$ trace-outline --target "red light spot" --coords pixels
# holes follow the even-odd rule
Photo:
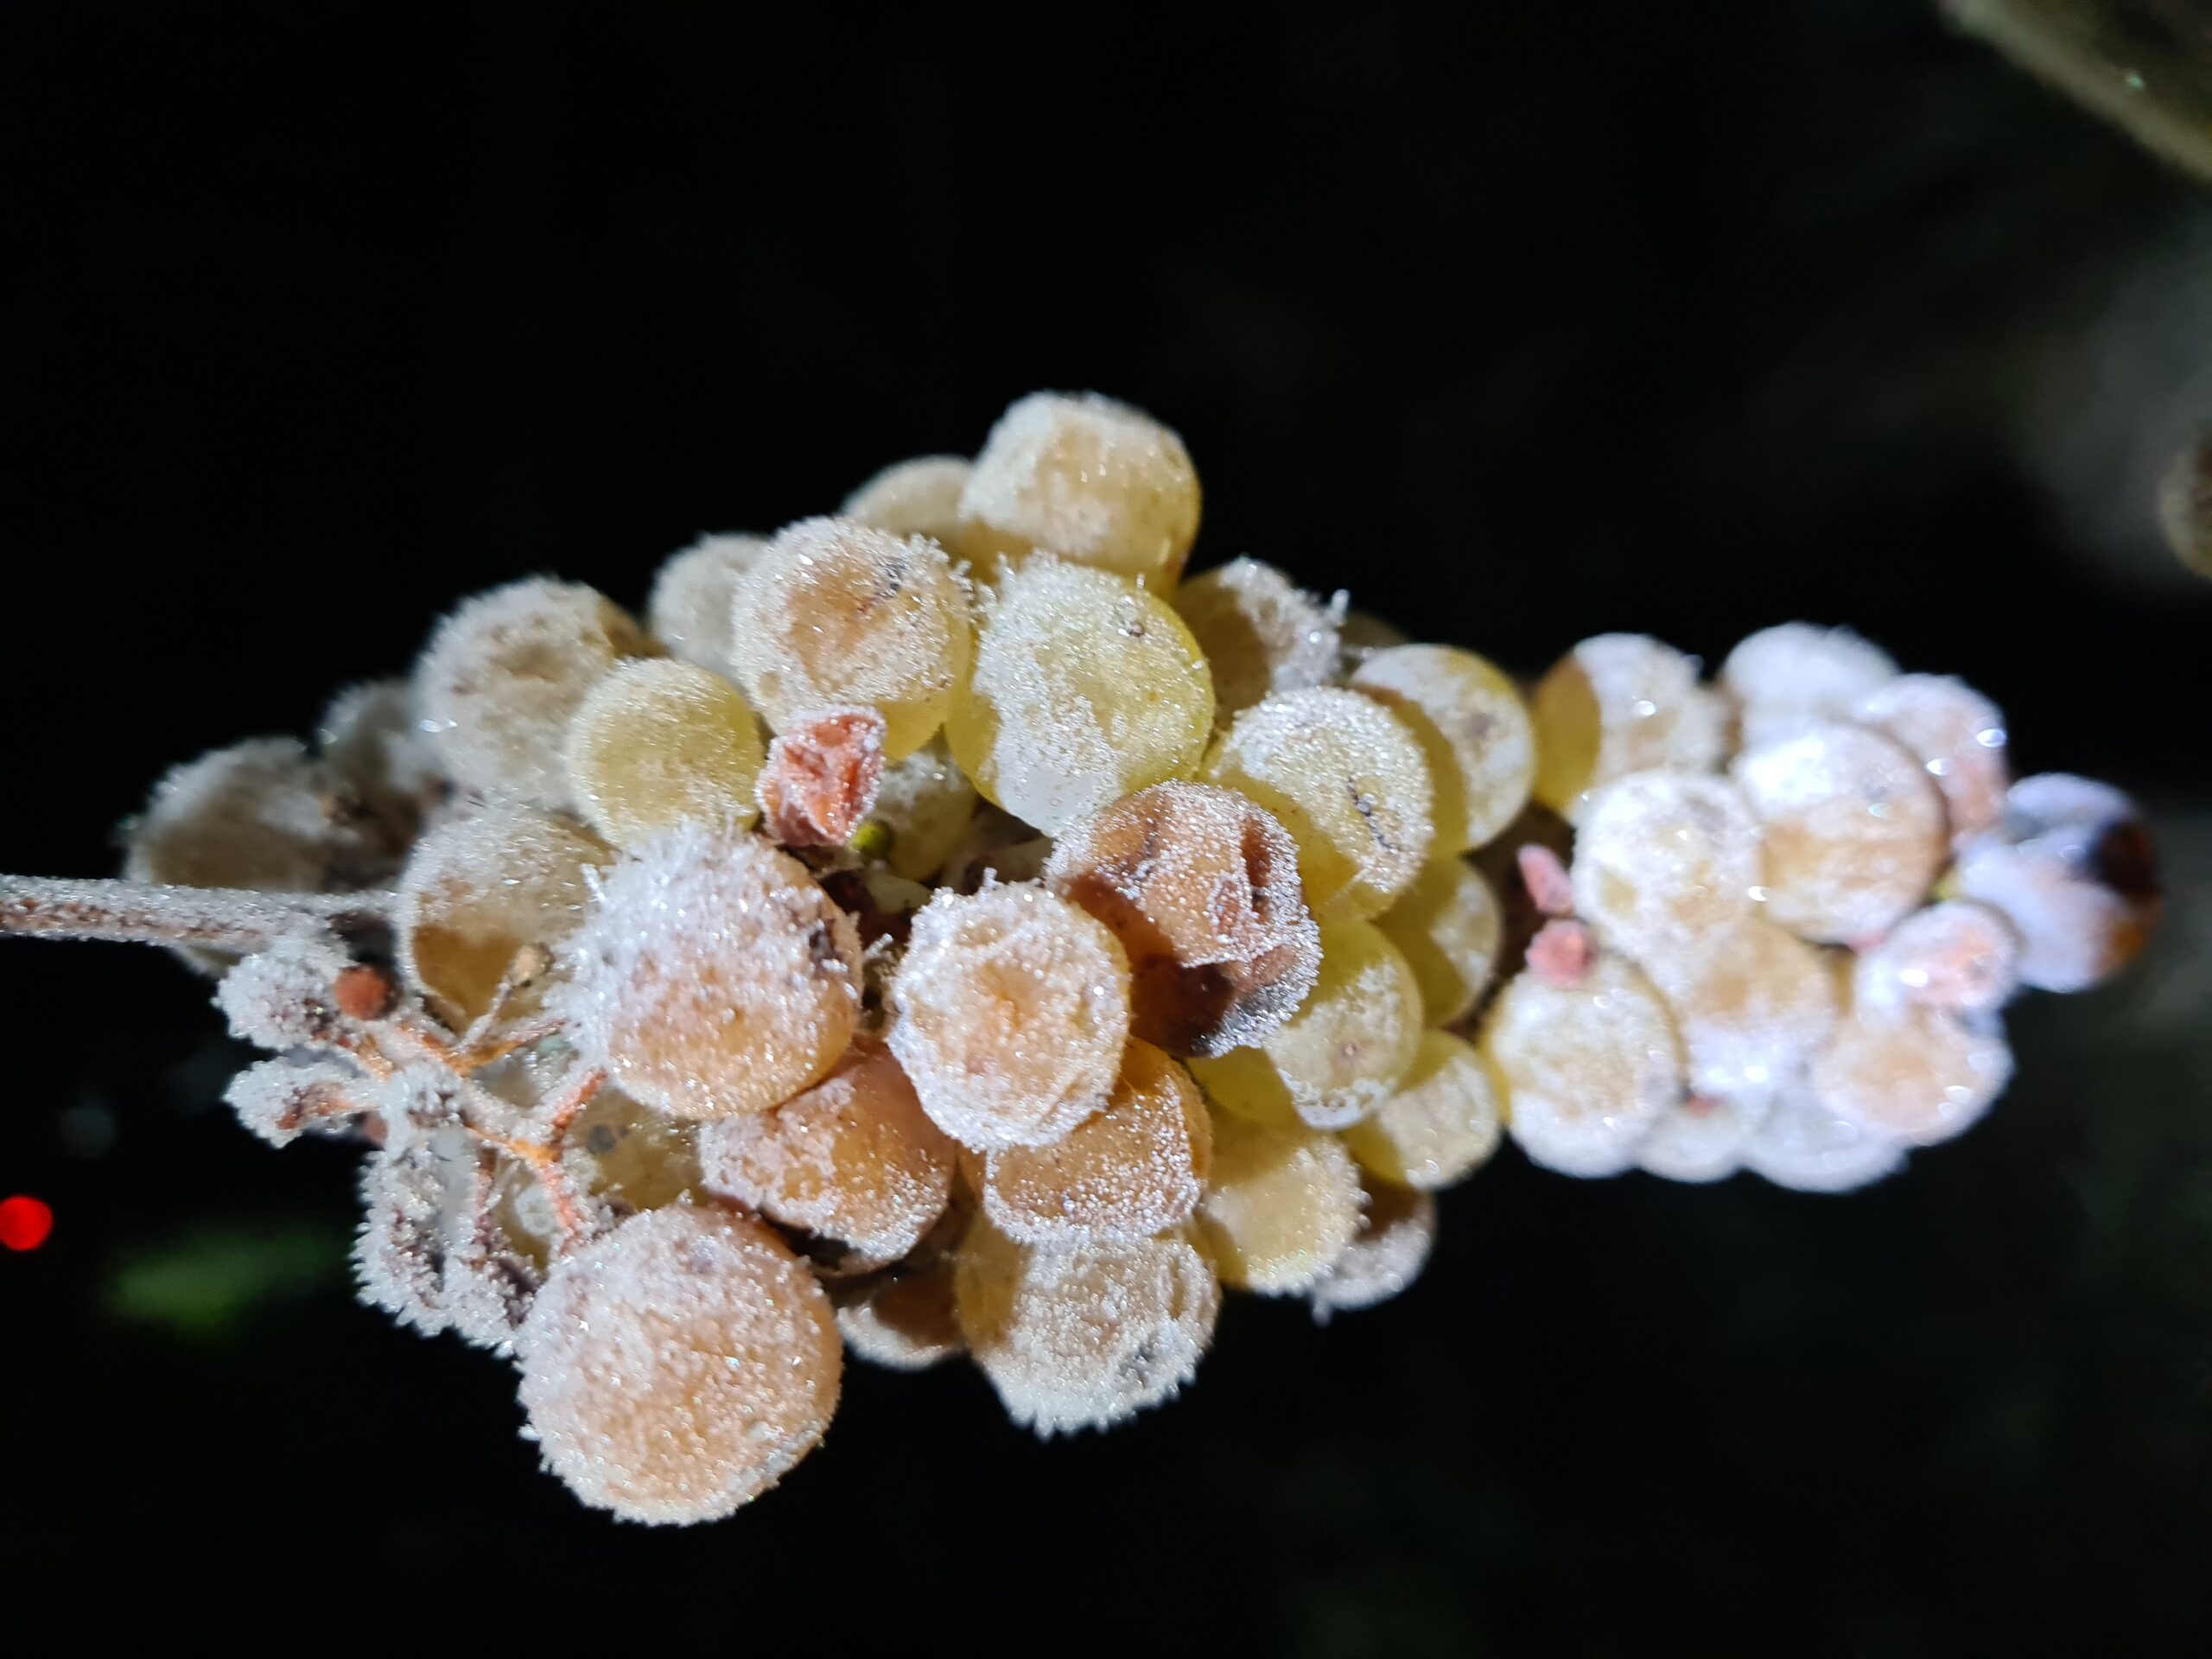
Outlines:
[[[53,1214],[50,1206],[37,1198],[26,1196],[14,1196],[0,1201],[0,1245],[11,1251],[26,1252],[37,1249],[45,1243],[52,1231]]]

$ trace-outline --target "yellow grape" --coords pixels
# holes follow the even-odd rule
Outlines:
[[[1548,671],[1536,687],[1529,704],[1539,757],[1533,795],[1539,803],[1579,823],[1588,791],[1630,772],[1656,769],[1711,772],[1724,757],[1727,714],[1717,696],[1699,684],[1696,661],[1646,635],[1610,634],[1583,640]]]
[[[1257,1123],[1228,1114],[1214,1119],[1214,1160],[1211,1183],[1199,1206],[1197,1226],[1224,1284],[1269,1295],[1304,1291],[1331,1268],[1351,1243],[1359,1225],[1363,1196],[1352,1159],[1338,1138],[1300,1126]]]
[[[1370,1116],[1344,1131],[1344,1143],[1364,1170],[1382,1181],[1423,1190],[1433,1190],[1456,1184],[1490,1159],[1501,1135],[1498,1089],[1483,1057],[1471,1045],[1457,1037],[1433,1029],[1422,1034],[1413,1065],[1402,1083]]]
[[[1395,904],[1376,918],[1376,925],[1406,958],[1417,983],[1427,1024],[1448,1027],[1472,1010],[1491,977],[1502,944],[1503,918],[1497,898],[1482,873],[1461,857],[1432,858]]]
[[[1505,829],[1528,804],[1535,774],[1536,750],[1531,718],[1513,682],[1493,664],[1470,652],[1440,645],[1407,645],[1370,653],[1352,674],[1349,684],[1396,712],[1420,744],[1434,788],[1434,848],[1438,853],[1460,853],[1486,843]]]
[[[1591,924],[1608,944],[1647,964],[1660,958],[1695,953],[1707,939],[1752,917],[1762,874],[1760,827],[1739,791],[1725,779],[1685,772],[1645,772],[1628,775],[1589,793],[1577,831],[1570,873],[1576,914]]]
[[[1438,1224],[1437,1207],[1432,1194],[1387,1182],[1363,1181],[1365,1202],[1358,1232],[1329,1269],[1309,1287],[1308,1296],[1317,1323],[1325,1324],[1335,1313],[1372,1307],[1401,1294],[1417,1279],[1433,1249]]]
[[[954,545],[958,526],[959,504],[971,471],[970,463],[963,457],[935,454],[895,463],[874,475],[847,497],[839,516],[899,536],[924,536],[947,548]]]
[[[1338,631],[1344,596],[1328,605],[1296,588],[1281,571],[1259,561],[1242,556],[1185,582],[1175,594],[1174,606],[1206,656],[1215,692],[1217,725],[1225,725],[1238,713],[1275,692],[1331,684],[1338,676],[1342,655]]]
[[[647,625],[652,636],[677,658],[725,676],[732,673],[732,606],[737,582],[767,548],[766,538],[744,533],[703,536],[698,542],[667,558],[658,573],[647,606]]]
[[[1490,1010],[1482,1037],[1483,1049],[1505,1090],[1504,1110],[1512,1136],[1532,1160],[1565,1174],[1610,1176],[1629,1168],[1640,1137],[1685,1091],[1680,1040],[1667,1007],[1646,977],[1621,957],[1600,957],[1580,983],[1564,989],[1527,972],[1511,981]]]
[[[766,755],[753,711],[734,686],[708,669],[673,659],[647,659],[624,664],[601,680],[584,701],[569,728],[565,751],[574,796],[594,827],[618,845],[626,848],[688,817],[746,830],[759,817],[753,791]]]

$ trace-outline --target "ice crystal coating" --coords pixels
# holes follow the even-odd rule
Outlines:
[[[625,658],[652,654],[657,649],[631,619],[603,595],[586,586],[533,577],[468,599],[439,624],[416,668],[413,685],[424,725],[447,773],[458,784],[549,809],[566,808],[571,798],[563,748],[569,722],[594,685]]]
[[[1746,1147],[1764,1125],[1775,1097],[1771,1093],[1727,1096],[1693,1094],[1663,1111],[1635,1149],[1635,1166],[1661,1179],[1688,1184],[1705,1184],[1725,1179],[1743,1167]]]
[[[1384,1182],[1368,1182],[1364,1187],[1365,1202],[1357,1232],[1330,1268],[1310,1287],[1307,1294],[1316,1323],[1325,1325],[1336,1313],[1360,1310],[1378,1305],[1403,1293],[1419,1276],[1433,1249],[1437,1228],[1437,1207],[1432,1194]]]
[[[764,750],[753,711],[736,689],[719,675],[691,663],[668,659],[644,659],[624,664],[604,677],[586,696],[569,729],[564,752],[573,797],[593,827],[617,846],[629,848],[686,818],[748,829],[757,817],[753,787],[763,769]]]
[[[1482,874],[1461,857],[1432,859],[1394,905],[1376,918],[1376,925],[1405,957],[1414,976],[1427,1024],[1437,1026],[1452,1025],[1472,1010],[1498,962],[1503,921],[1497,896]]]
[[[1935,904],[1909,917],[1882,941],[1859,956],[1854,971],[1853,995],[1859,1003],[1886,1008],[1907,1002],[1960,1014],[1993,1012],[2010,998],[2019,982],[2020,936],[1999,912],[1982,904],[1955,900]]]
[[[732,608],[737,582],[766,549],[766,539],[747,534],[710,534],[669,557],[658,572],[646,609],[649,632],[674,658],[724,676],[734,673],[732,653]]]
[[[1605,943],[1643,963],[1696,950],[1701,942],[1751,918],[1762,878],[1760,827],[1739,791],[1725,779],[1683,772],[1649,772],[1628,774],[1589,793],[1579,828],[1570,874],[1576,913],[1592,925]]]
[[[2048,991],[2075,992],[2098,984],[2131,960],[2147,941],[2159,909],[2158,879],[2150,842],[2134,804],[2117,789],[2067,774],[2041,774],[2012,785],[1998,828],[1961,849],[1953,878],[1959,896],[1984,903],[2003,915],[2020,937],[2018,972],[2021,983]]]
[[[1427,761],[1405,724],[1378,702],[1341,688],[1323,688],[1275,695],[1240,715],[1206,758],[1206,780],[1250,797],[1281,822],[1296,844],[1307,901],[1322,919],[1370,918],[1383,910],[1411,885],[1433,845],[1433,797]]]
[[[1688,1086],[1695,1092],[1730,1096],[1773,1091],[1798,1070],[1834,1031],[1838,1015],[1835,976],[1815,948],[1758,916],[1749,916],[1684,950],[1643,957],[1646,971],[1666,1001],[1683,1044]]]
[[[1131,964],[1133,1032],[1178,1055],[1214,1055],[1266,1039],[1301,1004],[1313,986],[1320,960],[1320,933],[1306,906],[1294,843],[1276,819],[1241,794],[1204,785],[1168,782],[1128,796],[1071,829],[1056,844],[1043,874],[1047,884],[1109,927]]]
[[[1199,1091],[1183,1068],[1160,1049],[1132,1040],[1114,1091],[1100,1110],[1051,1146],[1007,1148],[988,1154],[981,1196],[984,1212],[1000,1230],[1020,1243],[1051,1246],[1092,1241],[1129,1242],[1162,1232],[1187,1220],[1198,1204],[1211,1164],[1211,1127]]]
[[[855,1027],[861,979],[859,944],[852,919],[834,905],[799,863],[757,837],[688,822],[644,845],[601,878],[599,904],[564,953],[573,976],[558,998],[579,1049],[639,1102],[677,1118],[713,1118],[769,1109],[824,1076],[844,1052]]]
[[[1344,1131],[1344,1143],[1365,1173],[1383,1182],[1430,1192],[1456,1184],[1481,1166],[1493,1154],[1501,1135],[1498,1090],[1485,1060],[1470,1043],[1441,1031],[1423,1032],[1412,1065],[1402,1082],[1371,1115]]]
[[[855,834],[874,802],[883,772],[886,724],[874,709],[822,709],[795,716],[772,741],[758,785],[759,802],[771,836],[788,848],[842,846]]]
[[[1882,731],[1921,761],[1943,796],[1952,841],[1961,845],[1987,830],[1998,821],[2011,779],[2006,754],[2007,734],[2002,713],[1986,697],[1955,677],[1916,674],[1896,677],[1859,700],[1853,717]]]
[[[1920,906],[1943,862],[1948,837],[1942,796],[1922,766],[1892,740],[1865,728],[1833,723],[1808,728],[1796,736],[1744,753],[1732,773],[1761,824],[1766,914],[1777,923],[1815,942],[1853,943],[1878,937]]]
[[[313,892],[322,888],[340,832],[327,805],[324,782],[302,746],[292,739],[270,738],[244,741],[175,767],[160,780],[143,812],[126,827],[126,874],[132,880],[193,887]]]
[[[1094,393],[1075,396],[1039,391],[1012,404],[992,429],[974,463],[960,500],[959,550],[982,566],[995,556],[1046,552],[1147,583],[1157,592],[1172,592],[1198,531],[1201,493],[1196,471],[1179,435],[1134,408]]]
[[[1511,1135],[1532,1161],[1563,1173],[1596,1178],[1618,1173],[1630,1166],[1639,1139],[1684,1092],[1680,1040],[1665,1005],[1649,981],[1629,963],[1611,956],[1600,957],[1573,988],[1559,988],[1528,974],[1509,983],[1491,1010],[1482,1037],[1483,1048],[1506,1090],[1505,1114]]]
[[[353,1077],[346,1069],[327,1061],[287,1056],[251,1064],[233,1076],[223,1096],[247,1129],[275,1146],[284,1146],[316,1124],[361,1109],[350,1093]]]
[[[995,804],[1047,833],[1058,833],[1116,797],[1194,771],[1213,724],[1213,692],[1206,662],[1182,620],[1155,594],[1110,573],[1058,559],[1035,557],[1000,576],[984,601],[971,676],[956,697],[945,726],[951,752],[976,787]]]
[[[563,819],[519,807],[490,806],[438,825],[417,842],[403,874],[393,923],[401,969],[407,981],[457,1031],[486,1013],[526,950],[535,949],[549,967],[562,945],[582,926],[592,896],[587,873],[610,862],[614,855],[597,837]],[[541,1001],[546,976],[542,971],[508,1001],[512,1012],[524,1012]]]
[[[967,596],[942,549],[925,537],[899,537],[844,518],[817,518],[794,524],[780,532],[739,581],[732,604],[733,660],[751,702],[779,733],[801,714],[855,704],[874,708],[886,721],[884,753],[896,760],[922,747],[942,724],[956,687],[968,673],[973,642]]]
[[[1205,654],[1213,680],[1216,724],[1224,726],[1237,714],[1274,693],[1329,684],[1338,677],[1342,651],[1339,632],[1345,601],[1343,593],[1326,603],[1299,589],[1276,568],[1246,556],[1189,579],[1175,593],[1174,606]]]
[[[1629,773],[1650,770],[1708,772],[1719,765],[1726,747],[1726,721],[1714,696],[1698,683],[1696,661],[1646,635],[1606,634],[1584,640],[1550,670],[1535,687],[1529,706],[1538,753],[1533,798],[1578,824],[1588,791]]]
[[[836,1313],[838,1328],[850,1353],[872,1363],[904,1372],[925,1370],[966,1351],[955,1304],[956,1258],[947,1254],[911,1274],[897,1276],[869,1290],[863,1299],[841,1306]]]
[[[1877,1182],[1904,1166],[1906,1153],[1896,1139],[1838,1114],[1823,1105],[1800,1084],[1781,1094],[1741,1148],[1742,1166],[1778,1185],[1808,1192],[1834,1193],[1853,1190]]]
[[[699,1159],[709,1190],[749,1205],[778,1223],[841,1242],[869,1259],[887,1262],[906,1255],[938,1220],[950,1197],[956,1146],[928,1120],[894,1057],[880,1047],[856,1046],[827,1077],[769,1111],[710,1122],[699,1130]]]
[[[774,1484],[819,1441],[836,1406],[842,1356],[831,1308],[812,1276],[766,1226],[731,1211],[680,1205],[638,1215],[555,1266],[515,1338],[522,1376],[520,1397],[548,1465],[584,1503],[639,1522],[679,1525],[726,1516]]]
[[[923,536],[947,548],[954,546],[958,529],[960,502],[972,469],[967,458],[950,455],[931,455],[897,462],[878,472],[852,493],[839,509],[839,517],[898,536]]]
[[[905,880],[923,882],[934,879],[961,843],[976,814],[979,797],[947,750],[941,735],[931,744],[883,768],[868,820],[887,837],[881,855],[894,873]]]
[[[350,965],[350,957],[335,939],[318,933],[304,933],[246,957],[226,974],[217,988],[216,1001],[226,1016],[233,1036],[264,1048],[280,1052],[301,1047],[333,1046],[347,1039],[359,1025],[341,1010],[337,999],[337,981]]]
[[[353,1257],[363,1300],[429,1336],[448,1329],[472,1344],[503,1351],[512,1340],[539,1286],[536,1268],[516,1241],[504,1231],[494,1210],[494,1177],[489,1157],[470,1147],[458,1132],[448,1130],[403,1147],[389,1147],[369,1159],[363,1171],[364,1217]]]
[[[1221,1290],[1205,1255],[1180,1231],[1135,1242],[1079,1243],[1053,1249],[1023,1246],[978,1218],[962,1245],[956,1277],[957,1316],[969,1349],[994,1386],[1011,1418],[1044,1436],[1109,1427],[1175,1395],[1189,1382],[1212,1338]]]
[[[1227,1114],[1214,1119],[1214,1159],[1211,1181],[1199,1207],[1197,1225],[1224,1285],[1267,1294],[1289,1294],[1308,1289],[1340,1259],[1358,1230],[1363,1196],[1354,1162],[1340,1140],[1297,1124],[1260,1123]]]
[[[1980,1119],[2009,1081],[2013,1065],[2010,1049],[1992,1020],[1962,1018],[1933,1008],[1905,1006],[1891,1008],[1856,1007],[1842,1020],[1833,1039],[1813,1061],[1808,1075],[1809,1090],[1822,1107],[1853,1122],[1909,1144],[1927,1145],[1954,1137]]]
[[[1434,847],[1438,853],[1465,852],[1493,839],[1522,810],[1530,798],[1537,766],[1535,733],[1529,711],[1511,680],[1491,663],[1470,652],[1444,645],[1409,645],[1376,652],[1367,656],[1349,678],[1351,687],[1384,703],[1401,717],[1421,746],[1434,791]]]
[[[1791,622],[1759,631],[1739,641],[1723,665],[1720,681],[1736,704],[1741,744],[1751,748],[1792,737],[1808,727],[1850,719],[1863,701],[1899,674],[1898,665],[1887,654],[1849,630]]]

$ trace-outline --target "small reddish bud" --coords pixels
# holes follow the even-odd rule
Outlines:
[[[1554,920],[1546,925],[1530,943],[1527,960],[1528,969],[1543,983],[1555,989],[1567,990],[1580,986],[1596,961],[1596,946],[1588,927],[1573,920]]]
[[[390,976],[380,968],[359,963],[345,969],[337,976],[333,987],[334,1001],[340,1012],[352,1020],[367,1021],[379,1019],[391,1011],[397,996],[397,986]]]
[[[1568,871],[1556,854],[1542,845],[1532,843],[1518,849],[1517,861],[1521,876],[1532,902],[1542,915],[1560,918],[1571,915],[1575,906]]]

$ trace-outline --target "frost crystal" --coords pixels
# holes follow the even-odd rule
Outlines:
[[[733,674],[731,619],[733,597],[738,581],[757,560],[767,544],[765,538],[742,534],[714,534],[670,556],[660,567],[647,607],[647,625],[652,638],[679,659],[723,675]]]

